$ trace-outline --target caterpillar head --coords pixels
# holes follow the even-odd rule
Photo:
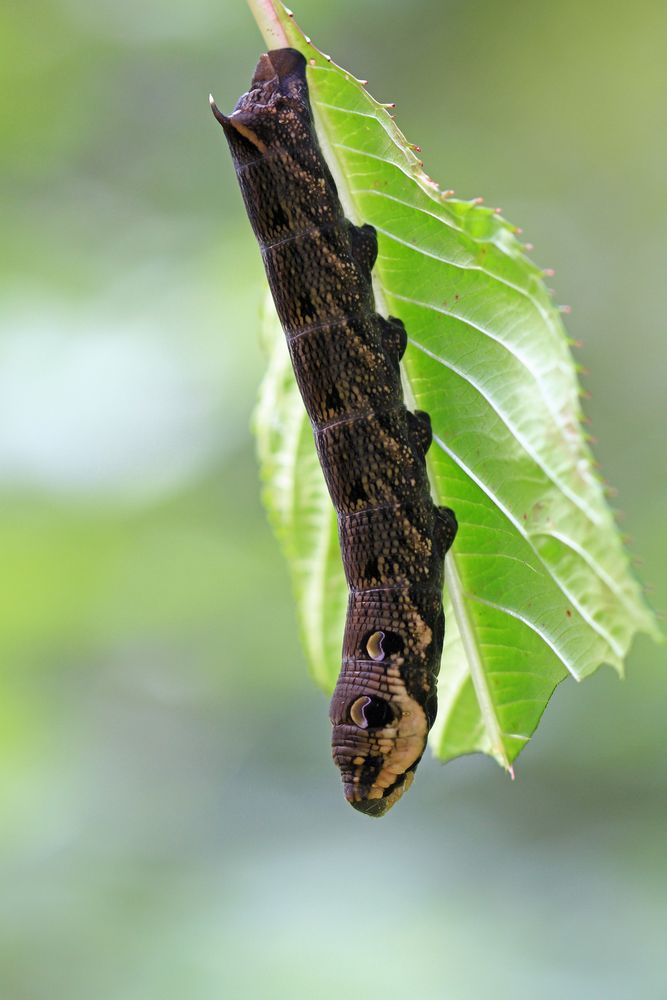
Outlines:
[[[378,630],[370,634],[366,641],[367,660],[350,662],[345,665],[332,698],[330,716],[333,725],[332,746],[334,760],[340,769],[347,801],[356,809],[370,816],[383,816],[411,785],[416,767],[424,752],[429,729],[435,715],[435,696],[428,688],[410,691],[404,679],[404,659],[391,647],[395,637],[393,633]]]

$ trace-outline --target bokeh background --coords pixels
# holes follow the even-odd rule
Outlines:
[[[0,994],[4,1000],[199,1000],[357,996],[465,1000],[513,997],[664,1000],[667,995],[667,680],[665,649],[637,640],[621,683],[607,667],[583,685],[562,684],[511,783],[490,760],[475,756],[444,766],[425,760],[409,797],[379,823],[347,808],[329,754],[327,700],[310,682],[299,643],[287,572],[262,512],[249,423],[263,364],[257,330],[264,278],[222,137],[208,110],[209,89],[227,110],[246,86],[263,43],[242,0],[38,0],[4,4],[0,13],[2,204],[0,390],[0,568]],[[324,49],[369,83],[375,97],[398,102],[398,124],[423,149],[427,171],[464,197],[482,195],[523,228],[540,264],[556,268],[557,300],[573,305],[568,330],[582,340],[589,413],[601,460],[659,608],[667,606],[665,394],[667,283],[664,278],[667,6],[657,2],[494,0],[299,0],[297,19]]]

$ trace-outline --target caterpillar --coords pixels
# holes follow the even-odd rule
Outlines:
[[[349,591],[341,670],[330,705],[333,758],[341,773],[345,796],[354,808],[371,816],[383,816],[411,784],[437,710],[436,686],[445,628],[442,598],[445,554],[454,540],[458,524],[452,511],[432,503],[424,457],[432,439],[430,418],[424,411],[409,412],[404,403],[399,364],[408,342],[402,321],[376,312],[371,276],[378,250],[376,231],[369,223],[358,227],[345,217],[334,181],[317,141],[309,99],[304,56],[287,47],[260,56],[250,87],[226,117],[211,98],[211,107],[226,136],[249,219],[259,244],[273,298],[287,341],[296,378],[314,433],[316,448],[337,517],[342,558]]]

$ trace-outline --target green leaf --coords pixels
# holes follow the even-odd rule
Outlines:
[[[661,636],[631,570],[582,430],[578,380],[559,312],[552,304],[539,268],[528,258],[513,226],[479,201],[454,200],[423,173],[422,165],[383,105],[374,100],[359,81],[334,64],[304,37],[284,7],[270,0],[256,0],[251,5],[270,45],[292,45],[307,56],[310,94],[322,147],[336,180],[346,213],[356,223],[369,222],[378,230],[379,254],[374,274],[378,310],[402,318],[410,339],[404,362],[407,400],[430,414],[435,437],[428,458],[435,499],[455,510],[460,528],[446,565],[446,636],[440,687],[440,712],[431,738],[442,760],[481,750],[508,768],[532,734],[556,685],[569,674],[580,681],[606,662],[619,670],[636,631]],[[317,679],[329,689],[338,673],[346,590],[335,539],[335,518],[316,459],[310,432],[274,318],[273,357],[261,393],[257,427],[267,506],[292,568],[307,651]]]

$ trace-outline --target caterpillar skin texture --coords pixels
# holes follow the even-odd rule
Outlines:
[[[337,515],[342,558],[350,592],[340,674],[331,703],[333,757],[341,772],[346,799],[358,810],[375,817],[385,813],[411,783],[437,712],[436,682],[444,635],[442,592],[445,554],[457,532],[453,512],[432,504],[424,456],[431,442],[430,418],[424,412],[409,413],[403,401],[398,364],[408,341],[402,322],[376,313],[370,273],[377,257],[376,231],[369,225],[357,227],[345,218],[335,185],[316,138],[308,94],[304,57],[293,49],[279,49],[260,57],[250,88],[228,118],[211,102],[228,141],[248,215],[259,244],[272,293],[287,340],[296,377],[311,424],[323,472]]]

